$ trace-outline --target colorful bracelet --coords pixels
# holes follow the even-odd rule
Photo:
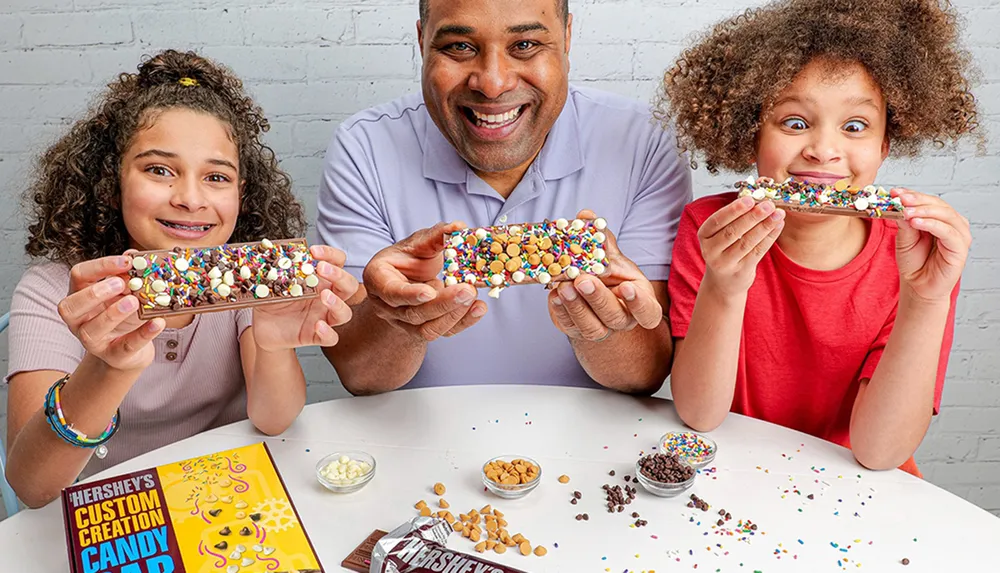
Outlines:
[[[98,448],[97,454],[101,459],[107,454],[107,448],[103,446],[116,432],[119,426],[120,410],[116,413],[103,433],[95,438],[91,438],[74,428],[72,424],[67,422],[61,407],[60,390],[71,376],[67,375],[55,382],[46,395],[44,412],[49,425],[58,436],[70,445],[83,448]]]

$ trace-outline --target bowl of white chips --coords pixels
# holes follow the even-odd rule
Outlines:
[[[334,452],[320,460],[316,466],[316,473],[318,481],[329,490],[336,493],[352,493],[361,489],[371,481],[375,474],[376,464],[374,457],[365,452],[358,451]]]

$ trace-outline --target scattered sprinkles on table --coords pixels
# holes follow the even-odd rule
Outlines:
[[[607,223],[602,217],[594,220],[563,219],[518,225],[472,228],[460,230],[445,236],[444,281],[446,285],[455,285],[461,282],[490,287],[489,295],[497,299],[502,289],[517,284],[539,284],[546,285],[559,280],[572,280],[583,274],[601,275],[607,270],[608,262],[605,249]]]
[[[224,309],[277,299],[315,296],[319,280],[315,272],[316,262],[311,255],[305,239],[294,239],[274,242],[265,239],[258,243],[233,244],[202,248],[175,248],[169,251],[148,251],[134,255],[128,285],[130,290],[140,301],[140,318]]]
[[[891,197],[889,192],[884,187],[871,185],[861,188],[849,186],[847,179],[838,181],[833,185],[812,183],[790,179],[780,183],[766,177],[756,178],[750,177],[735,184],[740,197],[749,196],[758,201],[771,200],[779,207],[792,210],[817,212],[878,218],[903,219],[903,207],[899,199]]]

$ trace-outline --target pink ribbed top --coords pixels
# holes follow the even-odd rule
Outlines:
[[[105,468],[154,449],[212,428],[246,418],[245,381],[240,358],[239,338],[252,321],[252,310],[243,309],[196,315],[191,325],[178,329],[166,329],[153,342],[156,352],[154,362],[145,370],[126,397],[120,408],[122,421],[118,432],[107,444],[109,452],[103,460],[93,456],[80,477],[86,477]],[[16,373],[39,370],[73,372],[86,352],[57,313],[57,305],[69,292],[69,269],[62,264],[46,263],[29,268],[17,285],[11,302],[9,334],[9,368],[5,383]]]

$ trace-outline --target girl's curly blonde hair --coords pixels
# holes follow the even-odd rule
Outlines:
[[[720,22],[684,53],[666,73],[654,113],[659,120],[674,124],[681,149],[692,154],[692,167],[702,157],[709,171],[715,173],[720,167],[738,172],[750,169],[754,160],[757,134],[777,95],[814,59],[860,63],[867,69],[885,97],[888,111],[887,133],[894,155],[914,156],[926,142],[954,141],[977,127],[977,105],[970,90],[971,58],[958,44],[957,18],[949,3],[936,0],[780,0]]]
[[[301,236],[305,228],[304,210],[291,191],[291,180],[279,167],[273,152],[259,139],[270,127],[260,107],[245,93],[242,83],[230,70],[196,54],[167,50],[140,63],[137,73],[122,73],[99,97],[86,118],[79,121],[39,158],[33,180],[23,197],[29,217],[26,253],[72,266],[82,261],[122,253],[130,246],[121,210],[120,168],[123,156],[138,131],[152,124],[160,112],[174,108],[184,108],[209,114],[226,124],[239,153],[240,180],[244,180],[240,210],[231,242],[255,241],[264,237],[281,238]]]

